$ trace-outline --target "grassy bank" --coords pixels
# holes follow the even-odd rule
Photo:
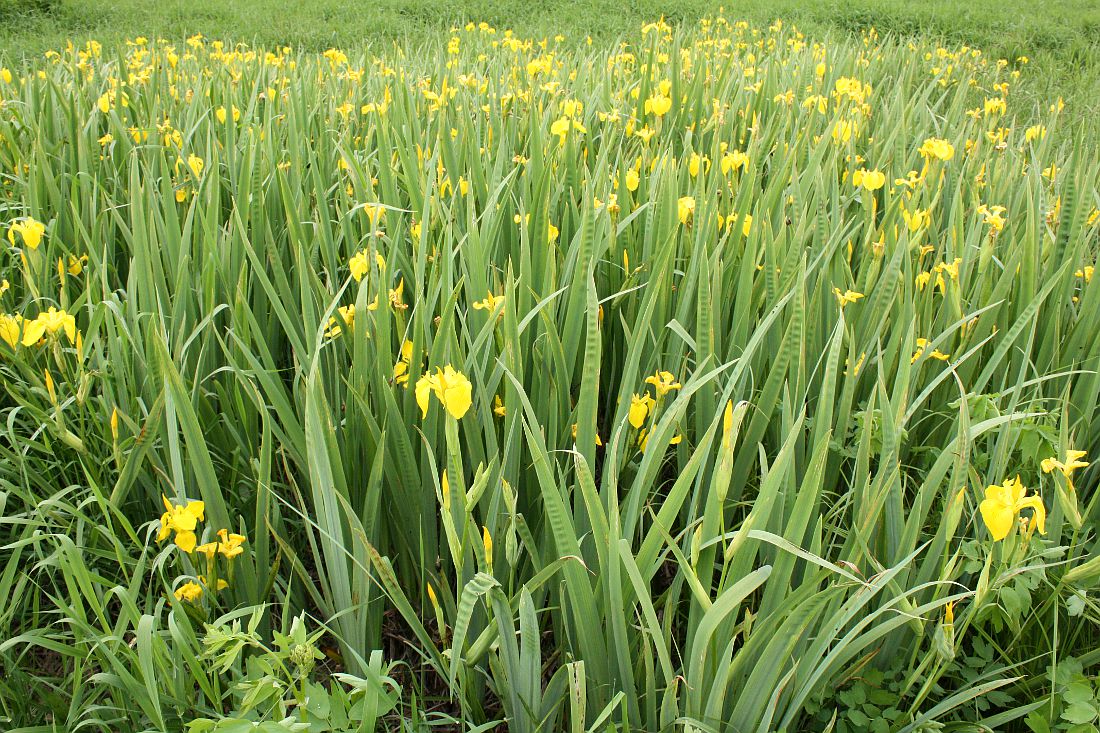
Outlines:
[[[614,18],[603,38],[554,38],[549,7],[533,38],[485,23],[419,33],[436,21],[376,22],[403,34],[398,45],[332,37],[291,13],[252,16],[261,49],[220,42],[239,22],[212,8],[206,26],[163,9],[146,39],[82,44],[0,73],[0,212],[0,629],[0,729],[31,733],[59,730],[209,732],[421,730],[770,731],[1080,730],[1098,716],[1096,456],[1100,448],[1100,279],[1093,277],[1100,234],[1100,148],[1080,130],[1082,110],[1043,93],[1046,72],[1026,48],[1001,55],[920,39],[718,19],[675,26]]]

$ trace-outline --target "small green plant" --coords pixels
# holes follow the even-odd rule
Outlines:
[[[391,665],[384,665],[380,651],[372,652],[361,676],[337,673],[318,679],[313,674],[318,661],[326,658],[317,644],[324,631],[307,632],[304,616],[294,617],[287,633],[274,631],[274,644],[265,643],[259,632],[265,609],[259,608],[247,615],[247,623],[242,627],[243,612],[236,613],[234,618],[207,626],[203,642],[202,658],[216,669],[219,676],[228,686],[227,698],[221,705],[230,712],[217,718],[198,718],[187,723],[190,733],[235,733],[239,731],[300,731],[312,733],[374,731],[380,721],[396,707],[401,694],[400,686],[390,675]]]
[[[1095,674],[1086,675],[1084,665],[1080,659],[1071,657],[1060,661],[1051,673],[1052,693],[1048,702],[1025,718],[1028,729],[1034,733],[1052,733],[1059,730],[1068,733],[1094,733],[1100,726],[1100,681]]]

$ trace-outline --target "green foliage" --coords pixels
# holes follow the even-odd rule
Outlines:
[[[0,205],[7,228],[0,260],[0,622],[0,726],[15,731],[462,730],[777,731],[1084,730],[1097,706],[1097,471],[1088,462],[1100,450],[1100,279],[1092,276],[1100,243],[1100,151],[1052,97],[1044,100],[1034,65],[922,40],[805,36],[781,22],[766,27],[717,19],[682,29],[657,21],[615,43],[532,39],[477,24],[375,53],[230,46],[208,38],[77,45],[0,79]]]
[[[293,731],[324,733],[331,731],[374,730],[379,720],[396,706],[401,687],[390,677],[390,666],[383,664],[380,651],[373,652],[362,677],[340,672],[327,687],[310,679],[316,662],[325,658],[318,645],[323,632],[308,634],[302,617],[294,618],[288,633],[274,632],[274,647],[266,646],[259,634],[263,608],[250,615],[247,629],[242,629],[238,619],[207,626],[202,657],[217,667],[219,678],[230,683],[229,698],[220,705],[239,717],[197,718],[188,723],[188,733],[231,733],[250,730]]]

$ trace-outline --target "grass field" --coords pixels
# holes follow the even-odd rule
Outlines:
[[[1100,551],[1096,456],[1100,450],[1100,192],[1093,6],[973,3],[703,6],[498,3],[442,4],[116,3],[4,4],[0,89],[0,644],[0,730],[204,733],[401,731],[875,731],[1095,731],[1100,721]]]
[[[594,3],[589,0],[567,0],[563,2],[395,0],[350,3],[339,0],[251,0],[235,2],[204,0],[106,0],[97,3],[78,0],[0,0],[0,51],[14,58],[60,48],[70,39],[114,43],[139,35],[180,39],[195,33],[219,38],[320,51],[330,47],[384,47],[395,41],[406,46],[442,36],[452,25],[478,20],[525,35],[564,35],[573,42],[590,35],[604,42],[636,30],[642,23],[664,16],[672,23],[691,22],[716,11],[714,3],[694,0]],[[881,34],[940,39],[948,43],[977,45],[994,57],[1013,58],[1025,53],[1035,61],[1037,71],[1028,82],[1043,97],[1063,95],[1086,120],[1094,118],[1100,96],[1100,6],[1088,0],[1029,1],[961,0],[830,0],[810,3],[803,0],[747,0],[725,6],[729,16],[764,24],[780,18],[818,37],[836,33],[853,35],[875,27]]]

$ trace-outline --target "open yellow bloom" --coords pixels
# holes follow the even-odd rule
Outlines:
[[[694,197],[688,196],[684,196],[677,200],[677,212],[679,220],[682,224],[689,224],[692,219],[696,203]]]
[[[739,220],[742,224],[741,229],[743,236],[747,238],[751,231],[753,219],[752,215],[748,214],[741,215],[733,212],[729,217],[724,218],[719,213],[718,218],[718,226],[720,231],[724,227],[727,229],[734,226]]]
[[[902,207],[902,215],[907,227],[910,232],[916,232],[928,226],[930,222],[930,211],[917,209],[911,212]]]
[[[689,174],[693,178],[697,177],[701,170],[704,172],[709,169],[710,161],[707,156],[701,156],[697,153],[693,153],[690,158],[688,166]]]
[[[677,390],[681,389],[682,385],[676,381],[674,375],[667,371],[658,371],[645,379],[645,383],[653,385],[658,397],[660,397],[672,390]]]
[[[225,529],[220,529],[217,533],[219,537],[218,550],[226,559],[231,559],[243,553],[243,549],[241,546],[247,540],[244,535],[234,533],[230,533]]]
[[[494,311],[498,303],[503,303],[505,296],[496,296],[489,291],[486,298],[473,304],[473,308],[476,310],[483,310]]]
[[[203,593],[202,586],[192,580],[175,589],[174,594],[177,600],[193,603],[200,599]]]
[[[1028,142],[1033,142],[1037,140],[1042,140],[1045,136],[1047,131],[1045,126],[1038,124],[1025,129],[1025,140]]]
[[[76,331],[75,318],[64,310],[60,310],[51,306],[48,311],[40,313],[36,319],[24,322],[24,330],[22,343],[26,346],[33,346],[46,335],[55,335],[63,331],[72,344],[76,341]]]
[[[918,338],[916,342],[917,347],[911,358],[911,363],[915,363],[923,354],[925,350],[931,343],[928,339],[922,338]],[[930,358],[942,361],[947,361],[951,356],[937,349],[933,349],[928,355]]]
[[[643,396],[632,394],[631,403],[628,414],[628,420],[635,429],[639,429],[644,425],[645,421],[656,405],[655,400],[647,394]]]
[[[196,179],[201,177],[204,166],[204,162],[202,158],[194,154],[190,154],[187,160],[187,164],[192,174]]]
[[[833,141],[838,144],[847,143],[851,138],[854,132],[858,132],[856,125],[852,122],[845,120],[838,120],[833,127],[831,134]]]
[[[22,329],[23,317],[18,314],[14,315],[0,314],[0,336],[10,347],[15,348],[19,342]]]
[[[953,145],[945,139],[932,137],[925,140],[919,149],[919,153],[924,157],[930,159],[934,158],[943,161],[949,161],[953,156],[955,151]]]
[[[14,246],[16,243],[15,234],[19,234],[24,244],[33,250],[39,246],[43,237],[45,230],[45,225],[31,217],[27,217],[13,222],[9,225],[8,236],[9,242]]]
[[[68,259],[68,263],[66,268],[69,274],[75,277],[81,274],[88,260],[88,255],[82,255],[78,257],[74,255],[70,255]]]
[[[860,299],[865,298],[864,294],[849,289],[843,292],[838,288],[834,287],[833,292],[837,299],[840,307],[843,309],[846,305],[855,303]]]
[[[208,560],[213,560],[218,551],[218,542],[208,542],[203,544],[195,546],[193,552],[199,554],[205,555]]]
[[[461,373],[456,370],[448,363],[443,369],[437,369],[434,375],[426,374],[419,379],[415,388],[415,398],[425,418],[427,414],[430,397],[433,393],[452,417],[460,420],[472,406],[472,383]]]
[[[651,114],[657,117],[662,117],[670,111],[672,104],[672,99],[659,92],[646,99],[644,106],[644,110],[646,114]]]
[[[584,134],[587,130],[580,122],[575,119],[568,117],[562,117],[551,124],[550,130],[551,134],[558,136],[560,143],[564,144],[566,138],[571,130],[575,131],[580,134]]]
[[[331,338],[337,338],[343,331],[343,323],[346,324],[349,329],[354,327],[355,312],[355,304],[337,308],[340,318],[335,317],[337,316],[330,317],[326,330],[325,335]]]
[[[720,162],[720,169],[723,175],[727,175],[731,172],[734,172],[747,165],[749,161],[748,155],[738,150],[734,150],[723,155]]]
[[[172,504],[167,497],[162,495],[162,500],[166,509],[161,518],[157,541],[160,542],[167,538],[170,533],[175,532],[174,543],[186,552],[191,552],[195,549],[197,540],[195,530],[198,522],[203,521],[204,517],[204,501],[189,501],[183,504]]]
[[[978,207],[977,212],[983,218],[983,222],[991,228],[991,236],[995,236],[1002,231],[1006,223],[1006,207],[998,205],[990,206],[982,205]]]
[[[413,346],[411,341],[403,341],[399,360],[395,363],[393,371],[393,378],[396,383],[403,386],[407,385],[409,378],[409,366],[410,368],[413,352]]]
[[[247,540],[244,535],[229,533],[226,529],[222,529],[217,532],[219,541],[205,543],[194,548],[194,552],[205,554],[211,561],[218,552],[229,560],[243,553],[242,544]],[[220,580],[218,590],[222,588]]]
[[[887,178],[883,172],[876,170],[867,170],[862,168],[852,173],[852,184],[857,187],[862,187],[869,191],[873,191],[883,187]]]
[[[1085,451],[1073,450],[1066,450],[1065,461],[1059,461],[1054,456],[1044,459],[1041,463],[1041,470],[1045,473],[1051,473],[1055,471],[1060,471],[1067,480],[1071,479],[1071,475],[1076,469],[1087,467],[1090,462],[1079,460],[1087,455]]]
[[[368,249],[363,249],[351,257],[348,264],[352,277],[359,283],[370,271],[370,261]],[[386,264],[384,258],[376,252],[375,257],[375,262],[379,270],[383,270]]]
[[[978,505],[981,515],[995,542],[1002,540],[1009,534],[1016,518],[1023,509],[1032,509],[1035,523],[1041,535],[1045,533],[1046,511],[1041,499],[1038,495],[1026,496],[1026,489],[1018,478],[1006,480],[1003,485],[986,487],[984,500]]]

